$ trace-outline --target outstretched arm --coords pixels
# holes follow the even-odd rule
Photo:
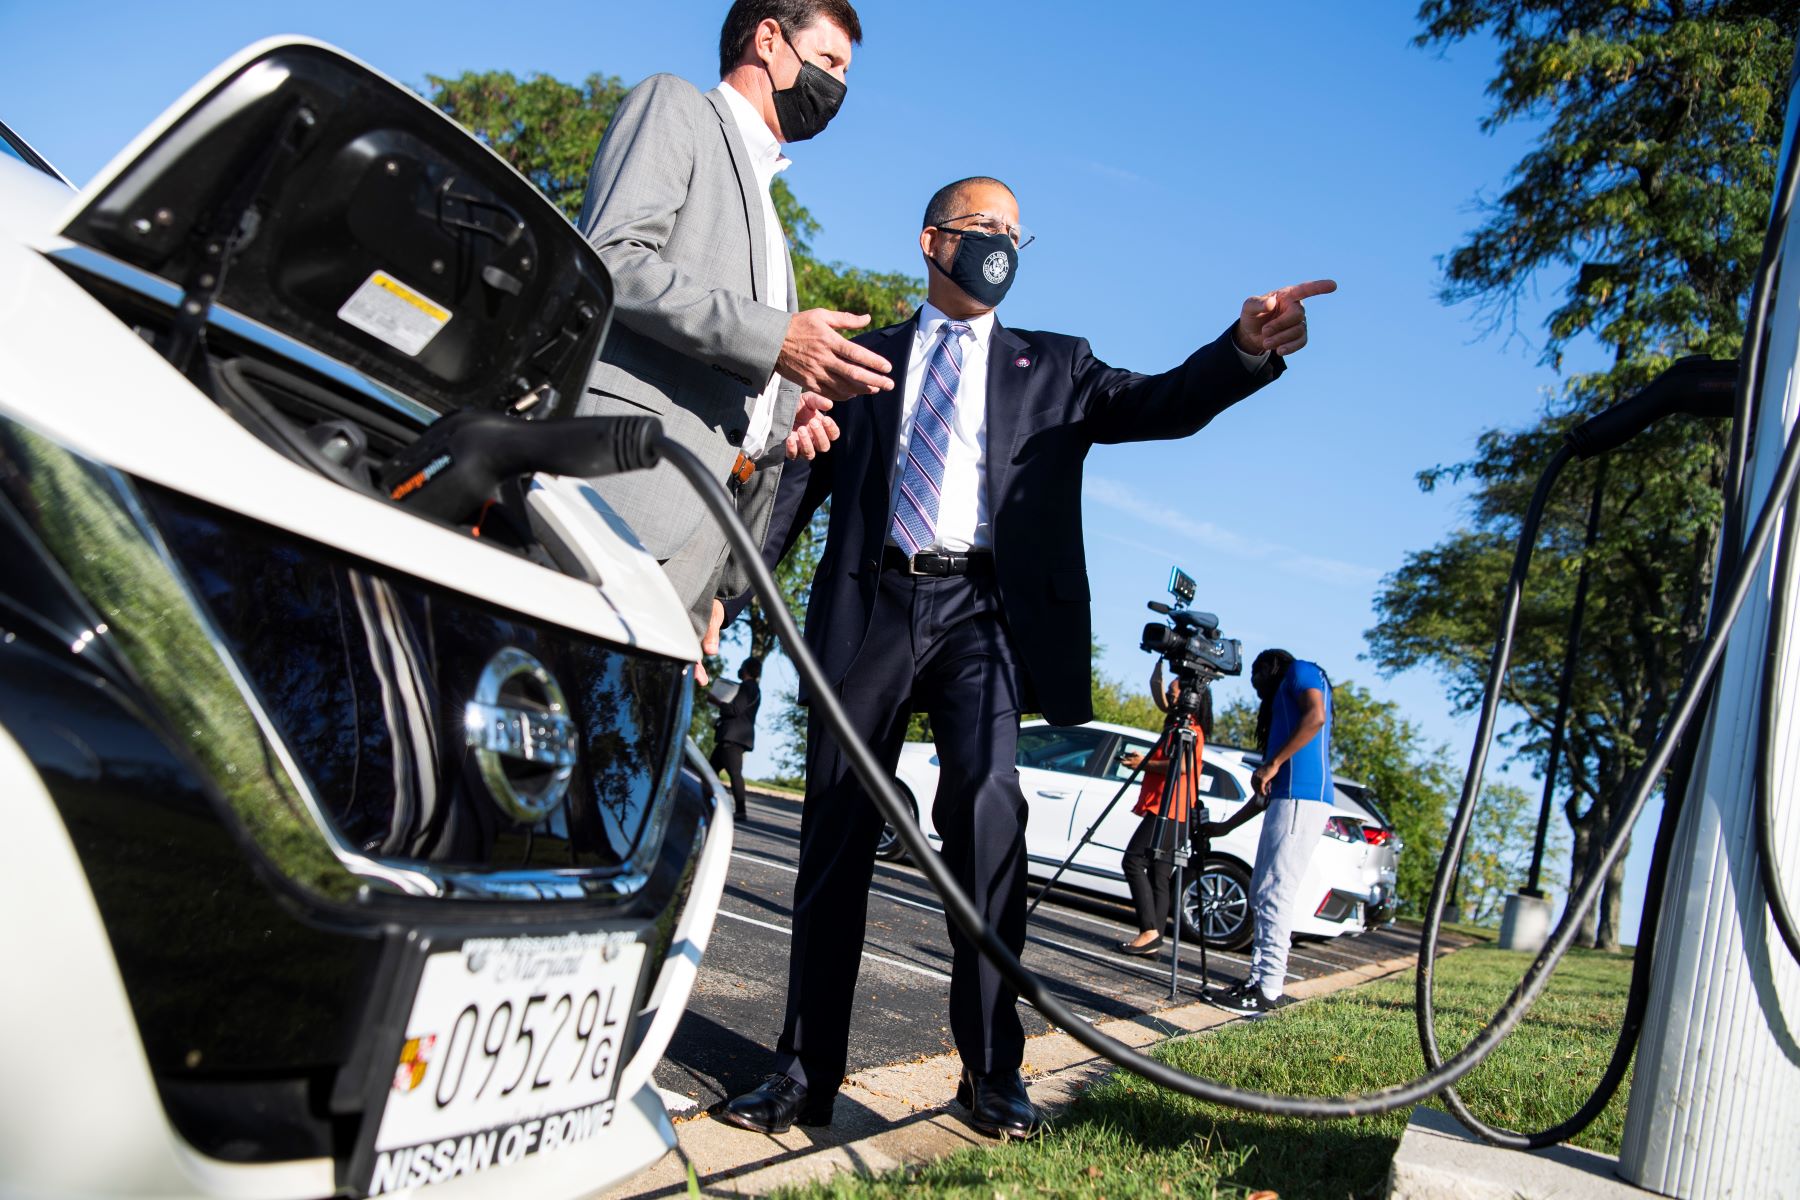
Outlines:
[[[1084,341],[1079,347],[1075,373],[1078,387],[1086,398],[1091,440],[1102,443],[1187,437],[1196,432],[1218,414],[1274,379],[1285,370],[1284,358],[1307,345],[1305,299],[1337,290],[1333,280],[1316,280],[1252,297],[1244,302],[1238,321],[1223,335],[1202,347],[1175,369],[1156,375],[1144,375],[1108,366],[1093,357]],[[1269,357],[1253,373],[1244,359],[1268,353]]]

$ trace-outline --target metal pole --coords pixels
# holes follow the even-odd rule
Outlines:
[[[1558,767],[1561,759],[1579,649],[1589,582],[1589,557],[1597,539],[1608,460],[1601,459],[1596,474],[1584,544],[1584,557],[1579,572],[1560,680],[1542,796],[1527,884],[1522,894],[1541,899],[1546,895],[1539,886]]]
[[[1178,705],[1169,718],[1180,722],[1168,760],[1169,770],[1165,777],[1152,853],[1152,870],[1157,869],[1156,859],[1166,833],[1173,827],[1175,835],[1170,846],[1173,887],[1170,898],[1173,923],[1173,939],[1171,950],[1170,1000],[1178,996],[1183,909],[1185,905],[1183,864],[1187,852],[1189,816],[1184,806],[1179,820],[1170,816],[1171,807],[1176,806],[1180,788],[1189,787],[1197,798],[1197,757],[1193,731],[1188,722],[1187,709]],[[1201,986],[1204,995],[1206,983],[1203,972]]]
[[[1767,916],[1752,821],[1761,672],[1768,645],[1770,571],[1763,565],[1763,592],[1750,594],[1730,639],[1683,805],[1665,889],[1648,1012],[1634,1071],[1620,1157],[1619,1173],[1634,1184],[1684,1199],[1800,1196],[1800,973]],[[1800,406],[1800,232],[1788,233],[1767,335],[1768,363],[1744,489],[1753,510],[1768,495],[1774,470]],[[1787,629],[1782,631],[1776,736],[1772,742],[1776,823],[1771,855],[1790,880],[1800,873],[1800,578],[1790,580]],[[1800,90],[1791,98],[1785,152],[1793,155]],[[1800,553],[1800,530],[1784,527],[1778,538],[1787,553]]]

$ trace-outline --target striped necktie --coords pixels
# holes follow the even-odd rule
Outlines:
[[[936,546],[936,530],[942,486],[963,359],[961,338],[971,330],[968,322],[945,322],[944,334],[929,359],[919,395],[900,480],[890,533],[898,547],[909,556]]]

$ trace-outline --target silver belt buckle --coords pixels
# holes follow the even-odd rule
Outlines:
[[[907,555],[906,562],[908,576],[920,577],[926,574],[917,567],[917,560],[922,556],[919,554]]]

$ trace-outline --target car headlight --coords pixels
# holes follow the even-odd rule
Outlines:
[[[109,638],[183,746],[193,754],[244,831],[280,873],[327,899],[346,900],[365,887],[415,894],[516,900],[626,895],[640,887],[660,847],[691,706],[687,664],[541,624],[444,587],[416,580],[89,462],[23,426],[0,420],[0,460],[15,506],[104,623]]]

